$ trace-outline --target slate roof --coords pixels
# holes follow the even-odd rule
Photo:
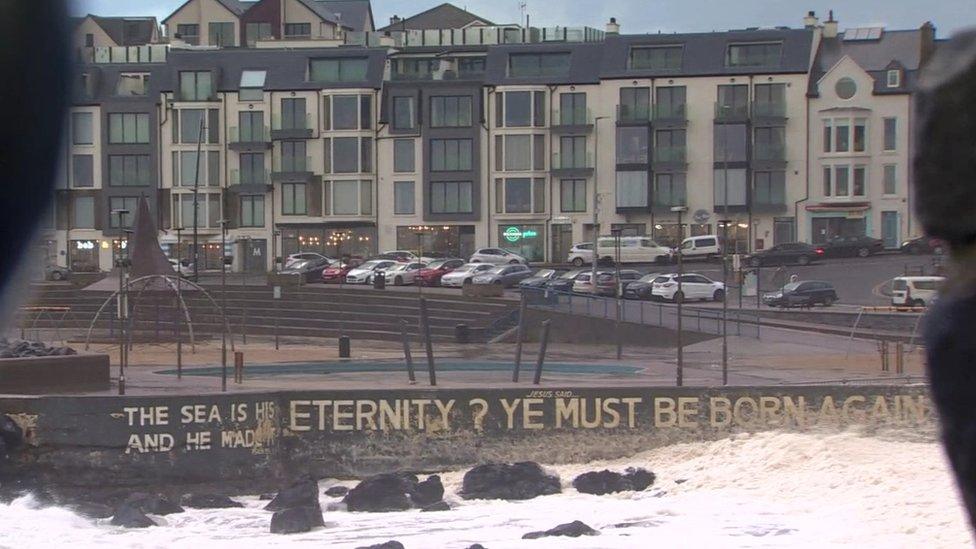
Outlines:
[[[220,4],[236,16],[239,17],[255,2],[243,2],[239,0],[215,0]],[[177,13],[194,0],[188,0],[177,8],[161,22],[164,24]]]
[[[394,25],[390,25],[376,30],[383,31],[436,29],[449,29],[462,28],[474,22],[490,26],[494,24],[488,20],[448,3],[444,3],[437,6],[402,20]]]
[[[503,45],[489,47],[486,62],[485,82],[490,85],[547,84],[574,84],[599,83],[600,76],[599,69],[603,54],[604,45],[598,43],[555,43],[551,44]],[[566,76],[525,77],[508,77],[509,55],[513,53],[570,53],[570,66]]]
[[[341,21],[343,25],[347,26],[358,32],[373,30],[374,28],[373,17],[370,0],[316,0],[332,13],[336,14]]]
[[[106,17],[89,14],[85,17],[75,19],[74,24],[79,24],[85,19],[89,17],[114,41],[121,46],[129,46],[142,45],[150,43],[157,26],[156,17]]]
[[[824,38],[811,70],[809,94],[815,97],[818,93],[817,82],[846,55],[874,78],[874,92],[880,94],[909,93],[917,83],[918,71],[923,63],[923,47],[924,33],[920,28],[912,30],[885,30],[879,40],[862,40],[854,41],[844,40],[844,35],[840,34],[834,38]],[[894,88],[887,87],[885,72],[890,68],[896,68],[899,64],[904,70],[901,86]]]

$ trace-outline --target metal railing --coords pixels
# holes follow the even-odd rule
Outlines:
[[[774,117],[781,118],[786,116],[786,106],[785,102],[754,101],[752,104],[752,112],[754,117]]]
[[[655,120],[687,120],[687,104],[654,104],[653,109],[653,116]]]
[[[715,120],[721,121],[746,119],[749,115],[749,104],[725,104],[717,102],[714,105],[715,116],[714,116]]]

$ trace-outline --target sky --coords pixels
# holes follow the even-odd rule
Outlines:
[[[589,26],[602,29],[610,17],[616,17],[623,33],[692,32],[778,26],[800,27],[807,11],[814,10],[823,22],[829,9],[833,8],[841,30],[850,27],[881,25],[899,29],[916,28],[926,21],[934,22],[940,38],[948,37],[956,31],[976,25],[976,0],[844,0],[831,4],[820,1],[770,0],[459,0],[453,3],[495,23],[514,23],[520,20],[520,4],[524,4],[532,26]],[[186,0],[73,0],[72,14],[125,15],[154,15],[161,21]],[[441,4],[444,0],[373,0],[373,11],[377,28],[386,25],[393,14],[405,17]]]

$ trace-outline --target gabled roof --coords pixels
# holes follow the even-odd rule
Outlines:
[[[214,0],[234,15],[240,17],[247,9],[247,8],[254,3],[248,2],[242,2],[238,0]],[[189,4],[196,0],[187,0],[161,22],[165,25],[167,21]]]
[[[383,31],[439,29],[452,29],[463,28],[474,23],[491,26],[493,23],[481,17],[448,3],[444,3],[440,5],[404,19],[394,24],[376,30]]]
[[[316,0],[296,0],[324,21],[338,25],[339,22],[335,14],[323,3]]]
[[[817,95],[816,82],[842,59],[847,56],[875,79],[875,93],[907,93],[917,82],[917,72],[923,63],[925,32],[924,27],[919,29],[903,30],[885,30],[877,40],[854,41],[844,40],[842,36],[823,38],[811,71],[809,95]],[[898,88],[889,88],[883,74],[890,68],[901,68],[905,73]]]
[[[89,15],[73,20],[76,25],[89,18],[99,26],[117,45],[124,46],[144,45],[151,42],[156,32],[157,24],[155,17],[106,17],[89,14]]]
[[[331,12],[335,14],[342,24],[351,28],[355,31],[369,31],[375,29],[373,16],[370,0],[316,0]]]

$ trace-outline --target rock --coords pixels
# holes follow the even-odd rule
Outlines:
[[[343,500],[349,511],[383,512],[404,510],[412,508],[412,501],[409,496],[413,493],[417,484],[417,479],[414,475],[396,473],[378,475],[365,479],[347,493]]]
[[[137,492],[132,494],[125,499],[120,507],[131,507],[138,510],[142,513],[160,515],[165,515],[184,512],[183,508],[174,503],[164,496],[159,494],[152,494]]]
[[[0,462],[4,461],[4,460],[8,459],[9,455],[7,444],[3,438],[0,438]]]
[[[478,466],[465,473],[462,485],[461,496],[465,499],[489,499],[526,500],[539,496],[561,493],[559,476],[549,475],[535,462],[519,462],[514,464],[492,463]]]
[[[192,508],[205,509],[234,508],[239,508],[244,507],[243,504],[223,495],[209,494],[188,494],[183,496],[181,501],[182,505]]]
[[[84,517],[95,519],[102,519],[111,517],[115,514],[112,507],[104,504],[87,502],[81,502],[68,506],[72,511]]]
[[[268,501],[273,500],[276,494],[272,493],[263,493],[265,494],[260,494],[259,499],[261,501]]]
[[[451,510],[450,505],[443,501],[438,501],[438,502],[431,504],[427,506],[422,509],[423,512],[432,512],[447,511]]]
[[[575,537],[579,537],[584,535],[591,536],[599,535],[600,533],[579,520],[569,523],[563,524],[546,531],[531,532],[523,535],[522,539],[536,539],[546,537],[560,536]]]
[[[0,416],[0,437],[6,444],[8,448],[15,449],[21,445],[24,439],[23,430],[13,419],[6,415]]]
[[[417,483],[414,487],[413,492],[410,494],[411,500],[415,505],[423,507],[429,506],[442,500],[444,493],[444,489],[439,475],[432,475],[424,481]]]
[[[486,549],[483,545],[476,543],[476,544],[471,545],[466,549]]]
[[[325,490],[324,494],[331,497],[342,497],[346,495],[349,491],[349,487],[338,485],[340,486],[332,486]]]
[[[263,509],[273,511],[277,511],[299,507],[310,506],[318,506],[318,487],[316,482],[311,480],[302,480],[280,491]]]
[[[307,532],[314,528],[324,526],[324,521],[322,515],[321,509],[317,504],[314,506],[308,506],[296,507],[278,511],[273,514],[270,526],[270,533],[279,534],[289,534]]]
[[[127,528],[144,528],[156,525],[145,513],[133,505],[122,504],[115,512],[111,520],[111,525],[120,526]]]
[[[576,477],[573,482],[574,489],[582,493],[599,495],[627,491],[640,491],[645,489],[653,483],[655,478],[654,474],[644,469],[628,468],[624,474],[614,472],[607,470],[585,473]]]
[[[384,543],[358,547],[355,549],[405,549],[402,543],[392,540]]]

